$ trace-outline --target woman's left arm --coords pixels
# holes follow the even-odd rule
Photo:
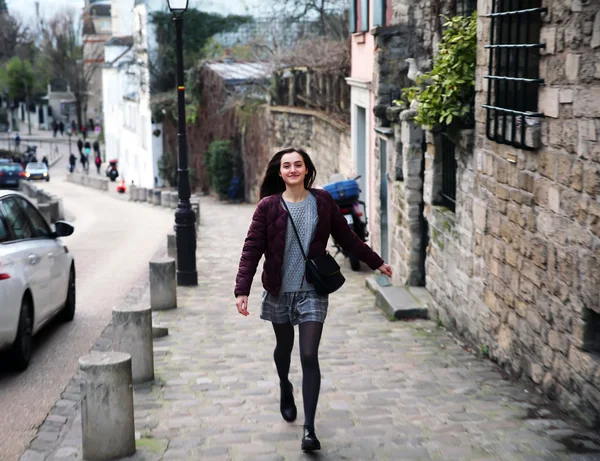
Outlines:
[[[335,202],[332,197],[328,193],[331,207],[331,234],[336,241],[347,252],[355,254],[360,260],[366,264],[373,270],[380,269],[384,264],[384,260],[365,243],[357,235],[350,227],[346,219]]]

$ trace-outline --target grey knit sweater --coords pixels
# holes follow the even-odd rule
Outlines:
[[[309,291],[314,290],[314,286],[306,281],[305,276],[305,261],[292,225],[290,219],[288,219],[286,234],[286,240],[284,257],[282,269],[282,280],[281,293],[288,292]],[[317,204],[316,199],[313,194],[309,194],[307,198],[301,202],[285,202],[298,231],[303,249],[307,255],[309,246],[314,236],[318,219]]]

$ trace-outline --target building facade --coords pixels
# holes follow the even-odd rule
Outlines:
[[[163,184],[158,171],[158,161],[162,154],[162,125],[153,123],[151,115],[148,32],[148,17],[149,11],[145,2],[136,0],[135,5],[132,1],[129,9],[123,6],[123,2],[113,1],[113,37],[105,44],[106,64],[102,70],[103,86],[105,147],[107,159],[118,159],[121,177],[129,184],[134,184],[141,187],[152,188]]]
[[[83,15],[83,49],[85,69],[85,74],[89,77],[88,90],[87,107],[84,116],[85,121],[92,119],[96,124],[101,122],[103,110],[102,105],[102,67],[105,61],[104,56],[104,43],[110,39],[112,32],[111,3],[110,0],[86,0],[86,3]]]
[[[425,285],[433,297],[432,311],[445,325],[458,331],[514,375],[524,377],[593,426],[600,424],[600,156],[598,139],[600,126],[600,5],[596,2],[530,0],[521,10],[514,2],[500,0],[415,2],[392,0],[384,25],[369,24],[374,52],[370,80],[372,123],[369,168],[371,206],[369,210],[374,248],[387,255],[395,270],[395,284]],[[430,69],[444,28],[438,15],[468,14],[476,8],[478,12],[475,124],[452,133],[442,127],[426,128],[414,122],[415,110],[393,104],[401,89],[413,83],[414,73]],[[353,54],[353,68],[365,69],[360,52]],[[359,119],[353,119],[353,134],[361,130]],[[367,9],[380,11],[383,1]]]

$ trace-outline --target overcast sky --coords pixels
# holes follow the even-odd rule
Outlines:
[[[218,12],[224,14],[254,14],[257,10],[257,5],[261,4],[260,0],[190,0],[190,6],[198,7],[205,11]],[[43,17],[48,17],[58,10],[65,8],[79,9],[83,8],[84,0],[39,0],[40,6],[40,12]],[[20,18],[26,22],[35,20],[35,0],[7,0],[8,8],[11,13],[17,14]],[[134,0],[130,0],[132,4]]]

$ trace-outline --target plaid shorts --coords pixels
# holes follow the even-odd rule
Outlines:
[[[288,292],[274,296],[265,291],[262,296],[260,318],[277,324],[290,323],[294,325],[306,322],[312,321],[324,323],[327,314],[328,304],[328,296],[323,296],[319,295],[314,291]]]

